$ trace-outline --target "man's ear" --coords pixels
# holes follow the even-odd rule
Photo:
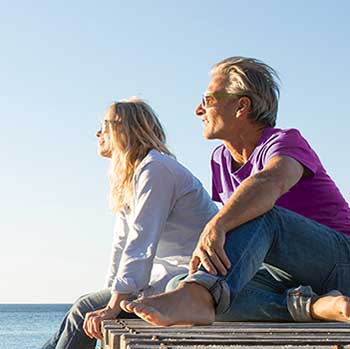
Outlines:
[[[243,114],[247,114],[251,111],[252,107],[252,103],[250,98],[245,96],[244,96],[240,98],[238,102],[238,106],[237,113]]]

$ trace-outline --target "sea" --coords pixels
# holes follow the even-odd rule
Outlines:
[[[45,342],[56,332],[64,316],[71,306],[71,304],[0,304],[0,349],[40,349]]]

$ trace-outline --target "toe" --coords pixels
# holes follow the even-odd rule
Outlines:
[[[130,308],[132,307],[130,306],[132,302],[125,300],[124,300],[120,302],[120,307],[125,311],[129,313],[131,313],[134,311]]]
[[[133,306],[133,311],[136,313],[147,313],[149,307],[141,303],[135,303]]]
[[[156,325],[161,325],[160,316],[159,312],[158,312],[152,307],[141,304],[140,304],[134,308],[134,312],[137,316],[151,324]]]

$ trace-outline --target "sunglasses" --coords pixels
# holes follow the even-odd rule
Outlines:
[[[217,100],[230,98],[235,97],[237,97],[237,94],[230,93],[221,91],[223,92],[217,91],[219,92],[214,92],[210,93],[210,92],[207,93],[202,95],[201,104],[203,108],[210,107],[212,101]]]
[[[105,119],[101,122],[100,127],[100,129],[102,133],[105,133],[109,123],[115,124],[119,122],[115,120],[111,120]]]

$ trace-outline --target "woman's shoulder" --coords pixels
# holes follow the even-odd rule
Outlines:
[[[174,168],[183,166],[176,160],[176,159],[169,155],[154,149],[152,149],[145,157],[141,162],[138,167],[137,170],[139,171],[147,167],[148,168],[155,168],[157,169],[164,168],[164,170],[168,169],[168,170],[172,171]]]
[[[135,173],[140,173],[146,170],[152,172],[171,176],[176,179],[177,183],[179,181],[186,180],[186,178],[192,182],[196,177],[184,166],[177,160],[173,157],[167,154],[158,151],[153,149],[146,156],[142,161],[138,167]]]
[[[151,149],[153,150],[150,150],[144,159],[145,162],[149,162],[156,161],[163,163],[166,163],[170,161],[176,161],[174,158],[165,153],[159,151],[155,149]]]

